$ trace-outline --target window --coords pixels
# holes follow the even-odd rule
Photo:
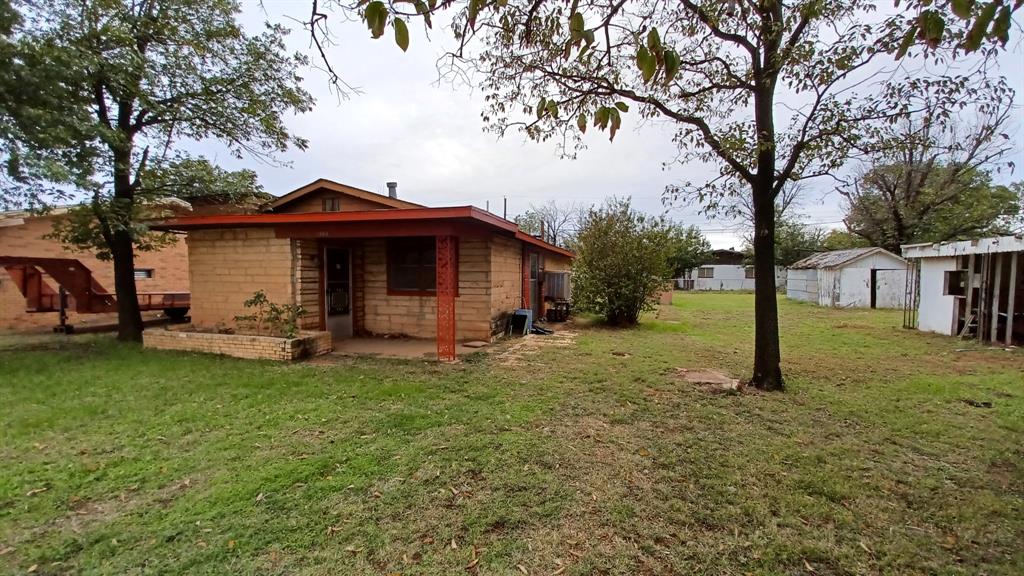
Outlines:
[[[698,278],[714,278],[714,268],[709,266],[704,267],[700,267],[698,270]]]
[[[966,296],[966,290],[967,270],[952,270],[944,272],[944,286],[943,295]]]
[[[322,212],[336,212],[341,211],[341,200],[340,196],[334,196],[322,198]]]
[[[152,269],[134,269],[134,277],[136,280],[141,279],[149,279],[153,278],[153,274],[154,270]]]
[[[746,266],[745,269],[745,278],[748,279],[753,279],[755,278],[755,274],[753,266]]]
[[[431,237],[419,237],[415,238],[390,239],[387,247],[388,293],[410,293],[414,294],[428,292],[433,293],[436,289],[436,256],[435,239]]]

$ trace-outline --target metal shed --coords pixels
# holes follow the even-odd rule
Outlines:
[[[879,247],[870,247],[816,253],[791,265],[787,273],[787,298],[812,302],[822,306],[839,307],[900,308],[904,306],[906,283],[906,260]]]

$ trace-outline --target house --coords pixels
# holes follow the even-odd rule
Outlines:
[[[65,264],[79,274],[92,279],[86,283],[92,290],[91,294],[104,302],[97,306],[71,299],[66,321],[72,325],[103,324],[116,322],[116,315],[109,303],[113,303],[114,276],[112,263],[98,260],[90,253],[69,251],[60,242],[44,237],[52,231],[54,221],[67,211],[58,208],[42,216],[22,211],[0,212],[0,283],[0,330],[31,330],[55,327],[59,324],[59,283],[45,269],[25,263],[34,261]],[[156,252],[140,252],[135,255],[135,276],[139,293],[188,294],[187,249],[184,242],[180,240]],[[100,313],[86,313],[85,309],[96,309]]]
[[[905,325],[924,331],[950,335],[969,336],[984,341],[1018,345],[1024,340],[1024,241],[1021,236],[1004,236],[962,241],[902,245],[902,253],[912,264],[911,282],[915,299],[908,303]]]
[[[725,291],[754,290],[755,277],[753,266],[745,265],[745,253],[730,249],[712,250],[710,259],[698,268],[687,270],[681,278],[677,279],[677,286],[684,290],[710,291],[714,290]],[[785,281],[785,269],[781,267],[776,267],[776,285],[782,285]]]
[[[787,271],[786,292],[788,298],[816,303],[822,306],[839,307],[902,308],[904,303],[907,277],[905,260],[881,248],[871,247],[816,253],[791,265]]]
[[[321,178],[271,202],[266,213],[186,216],[166,220],[154,228],[187,232],[193,325],[204,329],[233,325],[235,316],[246,313],[242,303],[260,289],[274,302],[299,304],[306,310],[301,328],[329,331],[335,339],[367,335],[396,335],[437,339],[439,359],[453,358],[456,340],[489,340],[504,329],[508,315],[519,308],[531,308],[535,318],[543,315],[545,298],[567,298],[572,253],[522,232],[516,224],[475,207],[426,207],[397,198],[397,183],[388,183],[389,195],[379,194]]]

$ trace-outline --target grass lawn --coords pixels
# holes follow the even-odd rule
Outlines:
[[[26,340],[0,337],[0,572],[48,574],[808,574],[1024,574],[1024,352],[972,348],[969,343],[900,329],[900,312],[823,309],[780,299],[787,393],[714,395],[677,379],[676,368],[713,368],[745,377],[752,353],[752,295],[686,294],[630,332],[584,327],[572,347],[544,347],[519,367],[483,354],[454,367],[414,361],[352,360],[335,365],[282,365],[191,354],[147,351],[100,336]]]

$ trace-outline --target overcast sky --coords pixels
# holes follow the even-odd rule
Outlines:
[[[605,133],[591,131],[587,136],[588,148],[575,160],[560,160],[554,143],[526,142],[518,133],[501,140],[481,130],[482,94],[438,82],[435,63],[447,38],[441,30],[434,33],[434,43],[428,43],[419,26],[410,26],[412,38],[408,53],[401,52],[389,35],[373,41],[362,23],[340,23],[340,14],[333,14],[331,28],[335,44],[327,49],[333,66],[348,83],[360,88],[362,93],[341,101],[329,91],[325,74],[312,68],[305,73],[305,86],[318,100],[312,112],[288,120],[289,129],[310,141],[308,151],[291,151],[281,157],[289,166],[271,166],[249,159],[238,161],[216,146],[203,145],[201,150],[226,167],[255,169],[267,191],[278,196],[321,177],[386,194],[385,181],[398,181],[400,198],[432,206],[473,205],[501,214],[503,198],[507,198],[509,218],[534,205],[549,201],[597,203],[611,196],[631,196],[636,207],[651,213],[663,213],[662,192],[665,186],[682,180],[701,181],[708,170],[700,166],[662,168],[675,154],[669,125],[635,126],[635,115],[624,115],[624,128],[610,144]],[[292,25],[290,48],[309,54],[313,64],[317,62],[304,31],[286,19],[308,15],[310,0],[264,0],[265,14],[255,2],[245,2],[244,23],[255,33],[266,20]],[[842,215],[839,199],[825,181],[811,183],[800,210],[810,223],[839,228]],[[693,208],[675,206],[667,214],[681,223],[699,225],[716,249],[742,246],[730,222],[709,221]],[[1018,93],[1024,92],[1024,59],[1018,38],[1014,53],[1002,59],[1002,70]],[[1018,165],[1024,168],[1024,155],[1018,150]]]

